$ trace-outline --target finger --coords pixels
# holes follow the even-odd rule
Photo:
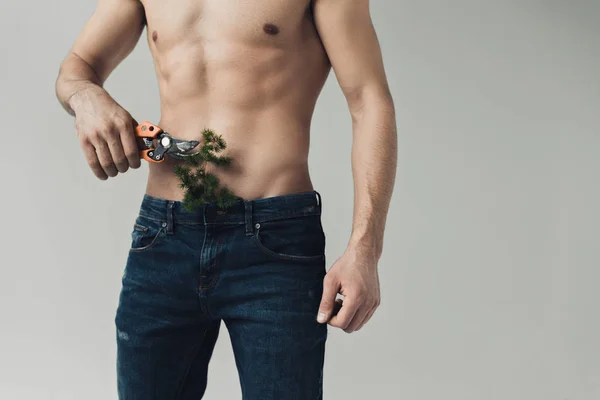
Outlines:
[[[330,318],[332,314],[334,307],[335,300],[339,289],[339,283],[330,276],[326,275],[323,281],[323,292],[321,301],[318,312],[317,319],[318,323],[326,323]]]
[[[96,177],[102,180],[106,180],[108,177],[101,166],[99,161],[94,147],[91,143],[87,142],[82,142],[81,145],[84,154],[90,168]]]
[[[335,301],[334,308],[332,314],[333,315],[337,315],[339,312],[343,304],[343,298],[337,298]]]
[[[104,171],[109,177],[113,177],[117,175],[118,171],[113,162],[109,147],[103,140],[99,140],[98,142],[94,144],[95,150],[99,161],[101,166]]]
[[[378,307],[373,307],[367,314],[366,316],[356,329],[355,331],[359,331],[372,317],[377,308]]]
[[[112,160],[118,172],[123,173],[127,171],[129,167],[128,159],[126,158],[124,150],[121,141],[121,137],[119,132],[115,132],[110,134],[110,136],[107,141]]]
[[[125,155],[128,161],[129,167],[136,169],[140,167],[141,163],[140,158],[140,154],[134,131],[135,127],[137,123],[133,121],[120,131],[120,135],[121,141]]]
[[[332,317],[329,322],[330,325],[336,327],[343,329],[346,329],[349,325],[359,308],[360,303],[351,297],[348,296],[344,298],[343,304],[338,314]]]
[[[343,330],[347,333],[351,333],[355,331],[360,325],[364,320],[368,313],[369,313],[370,309],[364,306],[361,306],[357,311],[348,325],[346,329]]]

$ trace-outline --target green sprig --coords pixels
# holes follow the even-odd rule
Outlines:
[[[205,171],[206,163],[211,163],[217,166],[227,166],[233,161],[230,157],[216,155],[226,148],[226,142],[222,137],[210,129],[203,129],[202,136],[201,146],[198,152],[186,158],[182,163],[175,166],[175,173],[178,177],[180,181],[180,187],[185,190],[183,203],[185,208],[190,211],[194,211],[208,202],[214,202],[220,207],[228,207],[241,198],[234,194],[231,190],[224,186],[220,186],[219,178],[215,175]]]

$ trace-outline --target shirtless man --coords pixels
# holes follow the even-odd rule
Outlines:
[[[211,203],[194,212],[184,210],[178,178],[173,174],[174,160],[150,165],[147,187],[134,228],[116,318],[118,390],[120,400],[200,399],[205,391],[208,365],[222,319],[230,334],[244,400],[322,399],[322,375],[327,324],[353,333],[371,318],[380,301],[377,265],[382,251],[384,228],[395,178],[397,145],[394,109],[367,0],[99,0],[97,8],[61,65],[55,91],[63,107],[75,117],[76,132],[91,170],[102,181],[141,165],[134,134],[137,121],[102,89],[107,77],[134,48],[145,26],[159,84],[161,117],[157,125],[180,139],[198,139],[206,126],[224,137],[233,165],[209,169],[241,199],[229,209],[220,209]],[[308,170],[309,133],[314,106],[332,67],[346,97],[353,123],[352,171],[355,185],[353,223],[347,248],[326,273],[320,194],[313,189]],[[333,312],[338,292],[345,299],[338,313]]]

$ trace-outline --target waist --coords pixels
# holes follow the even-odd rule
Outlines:
[[[257,223],[273,220],[300,217],[312,215],[321,215],[322,209],[322,202],[320,193],[315,190],[303,192],[293,193],[250,200],[240,198],[227,208],[219,207],[215,202],[209,202],[193,210],[186,209],[182,201],[166,199],[144,194],[139,211],[140,216],[168,224],[172,223],[187,224],[220,225],[234,224]]]
[[[307,163],[291,164],[284,162],[279,162],[271,158],[262,161],[258,159],[253,162],[245,160],[239,162],[235,159],[231,166],[226,167],[207,165],[205,170],[219,178],[219,186],[228,188],[237,196],[246,199],[253,199],[276,196],[284,194],[305,192],[313,190],[312,184]],[[174,200],[183,200],[185,193],[181,186],[181,179],[174,173],[175,165],[166,161],[159,164],[151,164],[146,187],[146,194],[155,197]]]

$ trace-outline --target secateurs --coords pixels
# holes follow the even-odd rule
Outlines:
[[[185,159],[195,153],[187,153],[197,146],[201,142],[194,140],[182,140],[174,137],[159,127],[147,121],[144,121],[136,127],[136,137],[142,139],[144,148],[140,149],[140,154],[142,158],[149,162],[158,163],[163,162],[165,155],[178,159]]]

